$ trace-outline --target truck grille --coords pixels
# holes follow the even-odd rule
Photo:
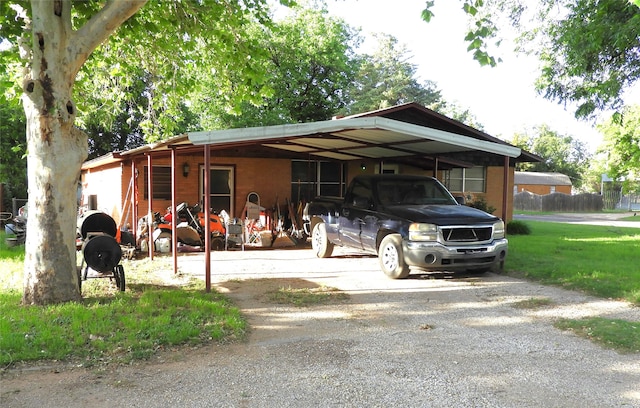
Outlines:
[[[492,226],[487,227],[445,227],[441,229],[445,242],[470,242],[487,241],[491,239],[492,235]]]

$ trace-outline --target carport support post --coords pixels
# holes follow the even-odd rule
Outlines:
[[[138,207],[137,209],[138,201],[138,191],[136,169],[136,161],[132,158],[131,163],[132,191],[131,199],[132,219],[132,230],[134,238],[136,238],[138,233],[137,229]],[[135,245],[137,246],[137,238]]]
[[[503,186],[503,190],[502,213],[502,219],[505,223],[505,227],[506,227],[508,211],[507,210],[508,199],[509,175],[509,157],[504,155],[504,165]]]
[[[147,184],[148,200],[147,230],[148,234],[148,245],[149,259],[153,260],[154,251],[153,232],[153,215],[152,204],[153,190],[152,163],[152,159],[151,154],[147,154],[148,178]]]
[[[211,254],[210,231],[210,155],[210,148],[209,144],[205,144],[204,147],[204,198],[203,202],[204,208],[204,224],[205,237],[204,241],[205,251],[205,287],[208,294],[211,290]]]
[[[177,186],[176,183],[177,154],[175,147],[172,147],[171,152],[171,205],[172,209],[171,224],[172,233],[171,235],[172,245],[172,249],[173,265],[174,275],[177,275],[178,270],[177,261],[177,224],[176,201]]]

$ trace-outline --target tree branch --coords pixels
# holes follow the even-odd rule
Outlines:
[[[97,13],[83,26],[76,32],[73,38],[70,42],[69,52],[70,76],[69,80],[73,81],[77,73],[88,58],[90,54],[127,20],[146,4],[148,0],[108,0],[105,6]]]

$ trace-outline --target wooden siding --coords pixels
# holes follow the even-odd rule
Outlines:
[[[548,185],[518,184],[517,187],[517,193],[525,191],[536,194],[540,195],[544,195],[554,193],[551,189],[552,186]],[[560,193],[571,195],[572,191],[572,185],[556,185],[555,188],[555,192]]]

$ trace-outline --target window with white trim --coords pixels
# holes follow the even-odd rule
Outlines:
[[[461,192],[471,192],[482,193],[486,192],[486,168],[481,166],[477,166],[470,168],[455,168],[445,172],[445,185],[450,191]]]

